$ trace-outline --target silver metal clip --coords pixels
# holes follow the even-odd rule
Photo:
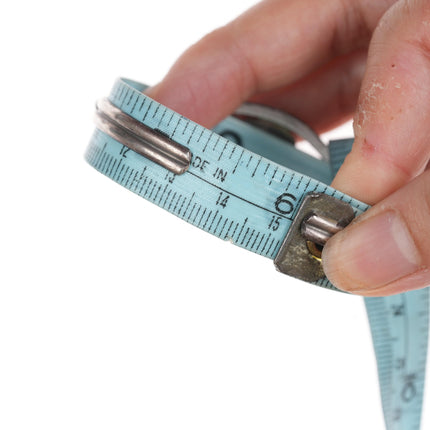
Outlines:
[[[107,98],[102,98],[96,105],[96,113],[95,120],[97,128],[107,134],[134,151],[167,169],[175,174],[179,175],[185,172],[189,168],[191,161],[191,153],[189,149],[171,139],[159,131],[155,130],[136,120],[119,109],[110,102]]]
[[[322,248],[331,236],[343,229],[354,219],[354,211],[350,205],[335,198],[322,193],[311,193],[306,195],[301,205],[274,261],[276,268],[281,272],[309,282],[314,282],[325,277],[321,262],[321,254]]]

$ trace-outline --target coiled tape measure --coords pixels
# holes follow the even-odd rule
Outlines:
[[[306,125],[276,110],[247,103],[212,130],[202,127],[144,95],[145,85],[127,79],[117,79],[108,99],[100,100],[96,110],[96,129],[85,154],[89,164],[121,185],[194,225],[225,240],[273,260],[279,271],[325,288],[338,291],[323,274],[320,257],[321,248],[329,238],[365,210],[368,206],[328,186],[352,146],[352,140],[332,141],[327,148]],[[429,316],[429,288],[386,297],[365,298],[377,361],[383,410],[387,430],[415,430],[420,428],[426,365]],[[320,152],[320,158],[315,158],[295,149],[291,132],[306,138]]]

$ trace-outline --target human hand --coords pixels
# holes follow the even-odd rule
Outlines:
[[[426,0],[267,0],[258,4],[229,24],[211,33],[187,50],[178,60],[161,83],[149,89],[148,95],[197,122],[211,128],[247,99],[280,108],[296,116],[320,132],[330,129],[354,116],[355,143],[351,152],[331,185],[355,198],[374,206],[345,229],[329,240],[323,251],[323,264],[326,275],[338,288],[361,295],[371,296],[390,295],[430,285],[430,193],[430,173],[426,169],[430,156],[430,56],[430,2]]]

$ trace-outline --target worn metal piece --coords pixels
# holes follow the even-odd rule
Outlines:
[[[274,134],[284,138],[288,142],[294,143],[293,133],[308,141],[318,152],[323,160],[328,161],[329,157],[328,147],[323,143],[318,135],[307,125],[298,119],[283,111],[267,106],[259,104],[246,102],[237,108],[233,115]]]
[[[276,268],[281,272],[308,282],[315,282],[325,276],[318,253],[318,245],[322,247],[331,236],[349,224],[354,219],[354,211],[350,205],[340,200],[322,193],[311,193],[306,195],[301,205],[274,261]]]
[[[304,237],[309,241],[321,246],[325,245],[329,238],[344,228],[344,226],[340,226],[337,220],[320,215],[312,213],[309,217],[304,220],[301,225],[301,232]]]
[[[189,168],[191,161],[191,153],[189,149],[179,144],[171,139],[166,135],[143,124],[125,113],[112,104],[107,98],[102,98],[96,105],[96,113],[95,120],[97,128],[114,138],[127,147],[151,160],[178,175],[182,174]]]

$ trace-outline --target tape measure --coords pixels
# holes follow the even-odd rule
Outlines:
[[[222,239],[273,260],[279,271],[325,288],[338,291],[324,275],[321,263],[321,248],[330,237],[345,226],[356,216],[366,210],[368,206],[332,188],[328,185],[351,148],[352,140],[330,142],[328,149],[307,126],[283,113],[264,107],[246,104],[212,130],[206,129],[144,95],[145,85],[127,79],[118,79],[108,97],[97,104],[96,129],[86,152],[86,160],[99,171],[130,190],[192,224]],[[387,430],[419,430],[424,387],[429,317],[429,288],[392,296],[365,299],[377,361],[383,410]],[[295,149],[293,133],[301,135],[314,145],[320,155],[316,158]]]

